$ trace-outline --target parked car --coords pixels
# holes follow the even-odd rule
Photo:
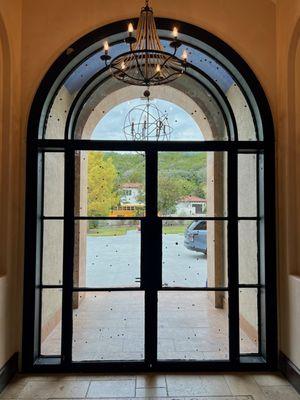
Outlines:
[[[207,225],[206,221],[202,221],[197,220],[199,221],[193,221],[186,229],[184,237],[184,246],[188,249],[193,251],[200,252],[206,255],[207,253]]]

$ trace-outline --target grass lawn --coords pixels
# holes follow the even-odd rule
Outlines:
[[[132,230],[137,230],[137,226],[114,226],[108,227],[102,227],[95,229],[90,229],[88,232],[88,236],[117,236],[126,235],[127,231]],[[163,234],[181,234],[185,233],[186,225],[175,225],[173,226],[164,226],[163,229]]]
[[[164,226],[163,229],[163,234],[182,234],[184,233],[186,229],[186,225],[176,225],[172,226]]]
[[[126,234],[128,230],[136,230],[138,226],[114,226],[108,227],[102,227],[95,229],[89,229],[88,234],[88,236],[119,236],[124,235]]]

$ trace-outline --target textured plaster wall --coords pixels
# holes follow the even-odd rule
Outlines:
[[[25,183],[20,181],[21,175],[20,169],[23,165],[24,157],[20,128],[20,78],[21,70],[20,66],[21,50],[21,0],[5,1],[0,0],[0,7],[0,101],[0,184],[0,297],[0,368],[19,348],[20,316],[20,303],[22,264],[22,239],[24,206],[22,197]]]
[[[8,208],[5,214],[9,220],[6,230],[7,234],[5,245],[5,266],[3,270],[8,272],[4,278],[0,278],[0,291],[1,301],[0,310],[1,326],[6,327],[0,333],[0,367],[18,347],[19,326],[18,322],[21,308],[21,291],[17,281],[22,277],[23,267],[24,216],[25,160],[26,126],[31,102],[40,81],[51,64],[70,44],[83,35],[98,27],[114,21],[138,15],[142,2],[138,0],[125,1],[73,0],[22,0],[0,0],[0,11],[8,31],[13,61],[11,69],[13,83],[11,93],[14,97],[8,108],[12,113],[13,127],[6,134],[5,139],[13,142],[9,152],[1,152],[1,163],[5,165],[6,179],[4,199]],[[217,35],[234,48],[249,64],[264,87],[274,113],[276,110],[276,43],[275,4],[268,0],[243,1],[237,0],[186,0],[183,7],[182,0],[152,0],[157,16],[179,19],[200,26]],[[21,132],[18,125],[20,116],[23,122]],[[22,52],[20,47],[21,41],[20,26],[22,26]],[[21,114],[19,110],[19,102],[21,98]]]
[[[278,106],[277,125],[278,142],[277,147],[277,217],[279,281],[280,348],[292,362],[300,369],[300,348],[299,344],[300,330],[300,257],[299,241],[300,229],[300,216],[299,212],[300,206],[300,129],[299,118],[300,108],[299,104],[300,94],[299,80],[300,70],[299,42],[300,38],[300,2],[296,0],[278,0],[277,5],[277,102]]]

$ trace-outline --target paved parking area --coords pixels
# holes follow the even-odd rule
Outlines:
[[[110,236],[99,237],[87,236],[87,250],[86,281],[88,287],[115,287],[122,286],[139,287],[138,279],[140,276],[140,246],[141,234],[137,231],[128,231],[126,235],[112,237]],[[185,286],[187,287],[196,286],[206,287],[207,271],[207,262],[206,258],[203,254],[191,251],[184,247],[184,234],[163,234],[163,258],[162,262],[163,274],[163,282],[164,286]]]

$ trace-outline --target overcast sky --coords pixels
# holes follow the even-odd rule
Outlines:
[[[203,136],[198,126],[194,121],[192,117],[182,109],[176,105],[167,101],[157,99],[152,100],[160,110],[162,112],[168,114],[169,123],[173,130],[171,136],[171,140],[184,140],[188,141],[197,140],[203,140]],[[97,125],[92,135],[92,139],[97,140],[121,140],[125,139],[123,131],[124,122],[127,114],[132,108],[141,104],[145,104],[145,100],[135,99],[120,104],[108,112],[100,121]]]

